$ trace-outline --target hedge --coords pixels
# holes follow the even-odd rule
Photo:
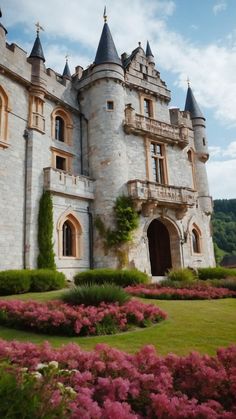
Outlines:
[[[131,270],[120,270],[112,269],[106,268],[108,269],[99,269],[89,270],[76,274],[74,278],[74,281],[76,285],[92,284],[96,284],[113,283],[119,286],[124,287],[131,285],[148,283],[148,275],[135,269]]]
[[[60,289],[66,286],[66,280],[64,274],[60,272],[48,270],[40,269],[42,270],[16,270],[0,271],[0,295],[22,294],[30,291],[34,292],[47,291],[51,290]]]
[[[200,268],[197,270],[199,279],[205,280],[210,279],[223,279],[229,277],[235,277],[236,275],[236,269],[233,269],[221,267],[217,267],[211,268],[212,267],[209,267],[205,268]]]

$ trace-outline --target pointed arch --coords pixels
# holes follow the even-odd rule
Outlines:
[[[68,210],[62,214],[58,221],[57,225],[58,237],[58,254],[59,258],[65,258],[69,257],[71,258],[82,259],[82,236],[83,234],[82,227],[77,217],[72,210]]]
[[[201,231],[198,226],[194,223],[193,223],[190,232],[191,230],[191,245],[192,253],[194,254],[198,254],[202,253],[202,236]]]
[[[9,108],[9,99],[7,94],[3,87],[0,84],[0,146],[4,147],[4,148],[8,146],[7,142],[8,140],[8,114],[10,109]]]
[[[52,120],[51,129],[52,133],[51,134],[53,139],[66,143],[69,145],[72,145],[72,137],[73,123],[72,118],[68,111],[64,109],[61,107],[56,107],[53,111],[51,115],[51,122]]]
[[[192,185],[193,189],[196,189],[196,185],[195,170],[195,153],[193,149],[191,148],[189,148],[187,152],[187,156],[189,164],[191,169],[192,179]]]

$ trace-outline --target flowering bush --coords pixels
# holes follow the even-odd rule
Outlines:
[[[29,372],[43,377],[52,367],[59,383],[58,389],[70,389],[72,399],[68,401],[71,413],[67,418],[108,419],[141,419],[145,418],[176,419],[234,419],[236,415],[236,346],[218,350],[217,355],[212,357],[193,353],[185,357],[181,357],[171,354],[165,357],[159,357],[152,346],[147,346],[135,355],[130,355],[105,345],[97,345],[96,350],[89,352],[84,352],[75,344],[70,344],[55,350],[47,342],[40,346],[29,343],[10,342],[0,341],[0,360],[6,360],[21,368],[27,367]]]
[[[121,306],[118,303],[112,304],[101,303],[98,307],[81,305],[79,306],[71,306],[58,301],[52,301],[45,303],[41,303],[34,301],[23,301],[17,300],[7,301],[9,300],[0,301],[0,323],[12,327],[27,329],[51,334],[80,335],[111,334],[120,331],[125,331],[134,326],[144,327],[151,323],[158,322],[166,318],[166,314],[156,306],[144,304],[133,299]]]
[[[174,288],[161,286],[157,284],[158,285],[146,286],[134,286],[126,287],[124,290],[133,295],[145,298],[160,299],[171,299],[175,300],[194,299],[215,299],[231,297],[236,297],[236,291],[232,291],[224,288],[216,288],[208,286],[188,288]]]

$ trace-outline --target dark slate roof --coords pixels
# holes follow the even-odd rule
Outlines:
[[[122,66],[122,64],[117,52],[111,33],[108,24],[105,22],[99,43],[94,63],[96,65],[106,63],[115,63]]]
[[[146,52],[146,57],[152,56],[153,58],[154,56],[151,50],[150,46],[149,41],[147,41]]]
[[[63,77],[67,77],[67,78],[71,79],[71,73],[69,67],[68,62],[66,61],[63,73]]]
[[[185,105],[185,111],[189,111],[192,119],[196,118],[200,118],[205,119],[201,111],[193,94],[191,87],[189,85],[187,92],[186,100]]]
[[[37,35],[31,53],[29,57],[32,58],[38,58],[43,60],[44,63],[45,61],[45,59],[41,43],[38,33]]]
[[[138,47],[134,50],[133,51],[130,56],[129,56],[124,60],[123,65],[126,69],[131,62],[140,49],[140,46]]]

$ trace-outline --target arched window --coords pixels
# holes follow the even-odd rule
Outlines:
[[[75,256],[74,252],[75,248],[75,242],[74,244],[75,238],[75,230],[73,225],[67,220],[63,225],[63,256]]]
[[[188,160],[190,164],[192,175],[192,185],[193,189],[196,189],[195,175],[194,158],[194,151],[191,149],[189,149],[187,153]]]
[[[194,253],[200,253],[200,236],[198,231],[194,228],[193,227],[192,234],[192,248]]]
[[[64,121],[61,116],[56,116],[55,121],[55,139],[64,142],[65,140],[65,131],[64,133],[65,125]]]
[[[72,134],[73,126],[72,119],[68,111],[62,108],[57,107],[52,113],[51,115],[52,121],[52,138],[58,141],[59,141],[69,144],[67,145],[72,145]]]
[[[8,147],[7,141],[8,133],[8,114],[9,110],[8,101],[8,97],[4,89],[0,86],[0,147],[4,148]]]
[[[80,259],[82,258],[82,229],[80,224],[76,216],[72,212],[68,212],[63,214],[59,220],[57,225],[58,235],[58,255],[60,258],[69,257]]]

